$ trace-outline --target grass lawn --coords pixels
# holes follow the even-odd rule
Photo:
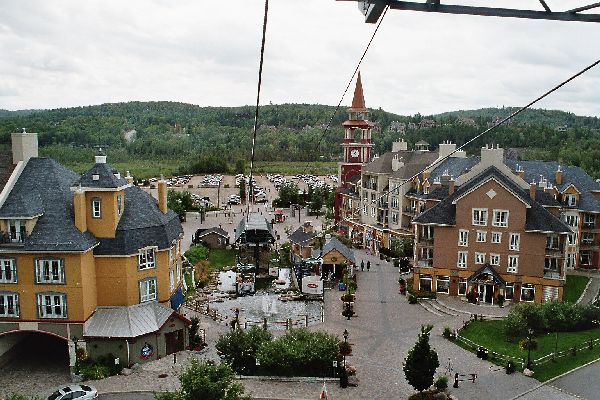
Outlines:
[[[566,282],[563,297],[563,301],[568,301],[574,304],[579,298],[583,292],[590,278],[585,276],[571,275],[566,275]]]
[[[226,249],[211,249],[209,255],[208,260],[212,268],[216,270],[220,270],[227,266],[234,266],[236,263],[236,254],[234,250]]]
[[[461,331],[461,336],[498,353],[522,359],[527,356],[527,352],[519,350],[518,341],[510,342],[501,339],[503,336],[503,321],[472,321],[467,328]],[[580,347],[590,339],[600,338],[600,327],[590,330],[575,332],[558,332],[558,342],[554,333],[546,334],[534,337],[538,344],[538,349],[530,353],[533,360],[538,359],[555,351],[555,345],[558,352],[569,349],[575,346]],[[600,357],[600,346],[595,346],[593,350],[585,350],[578,352],[576,357],[567,356],[559,359],[556,363],[551,362],[534,368],[534,377],[540,381],[544,381],[585,363]]]

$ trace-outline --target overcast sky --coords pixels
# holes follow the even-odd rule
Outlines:
[[[0,9],[0,109],[53,108],[135,100],[165,100],[186,102],[206,106],[232,106],[255,103],[263,6],[264,0],[43,0],[3,0]],[[429,114],[447,111],[495,106],[521,106],[600,57],[600,23],[582,23],[448,15],[390,10],[361,68],[367,106],[401,114]],[[337,104],[375,25],[365,24],[355,2],[327,0],[271,0],[267,36],[261,104],[302,103]],[[600,116],[600,65],[540,104],[537,108],[560,109],[582,115]],[[480,4],[542,9],[537,0],[480,0]],[[594,2],[590,0],[546,0],[550,7],[562,10]],[[349,105],[352,93],[351,89],[342,104]],[[454,0],[455,5],[475,2]]]

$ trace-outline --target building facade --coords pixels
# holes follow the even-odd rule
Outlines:
[[[516,302],[523,301],[538,302],[561,299],[565,278],[565,252],[567,237],[572,231],[560,218],[542,205],[535,189],[498,160],[484,156],[453,193],[420,214],[413,220],[415,240],[414,271],[413,285],[420,290],[431,291],[457,296],[465,296],[469,293],[483,303],[496,304],[500,295],[506,300]]]
[[[32,133],[13,134],[14,171],[0,195],[0,228],[2,235],[0,246],[0,338],[26,331],[51,335],[67,342],[72,366],[74,362],[74,345],[85,346],[94,340],[85,330],[93,322],[98,310],[104,307],[125,308],[155,301],[170,317],[182,302],[181,240],[183,232],[179,218],[166,206],[166,182],[159,182],[159,204],[148,194],[131,184],[132,178],[125,179],[108,165],[104,154],[98,154],[92,167],[81,176],[49,158],[37,157],[37,135]],[[136,332],[142,334],[155,333],[161,338],[160,331],[163,327],[149,325]],[[133,355],[129,360],[133,363],[140,360]],[[136,337],[127,337],[127,341],[134,342]],[[156,352],[155,357],[165,356]]]

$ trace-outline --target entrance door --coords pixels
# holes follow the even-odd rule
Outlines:
[[[180,351],[184,350],[184,343],[183,330],[181,329],[176,331],[167,333],[165,334],[166,350],[166,354],[171,354]]]
[[[482,284],[479,284],[478,287],[478,300],[481,302],[485,301],[485,293],[486,285]]]
[[[485,285],[485,302],[488,303],[493,303],[494,286],[492,285]]]

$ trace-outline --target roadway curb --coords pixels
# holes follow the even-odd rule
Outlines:
[[[577,367],[573,369],[555,377],[548,380],[540,384],[535,387],[528,390],[510,399],[510,400],[514,400],[519,398],[534,391],[555,381],[556,380],[574,372],[578,370],[588,366],[599,361],[600,361],[600,358],[596,358],[598,359],[589,362],[583,365]],[[559,388],[556,389],[560,390]]]

